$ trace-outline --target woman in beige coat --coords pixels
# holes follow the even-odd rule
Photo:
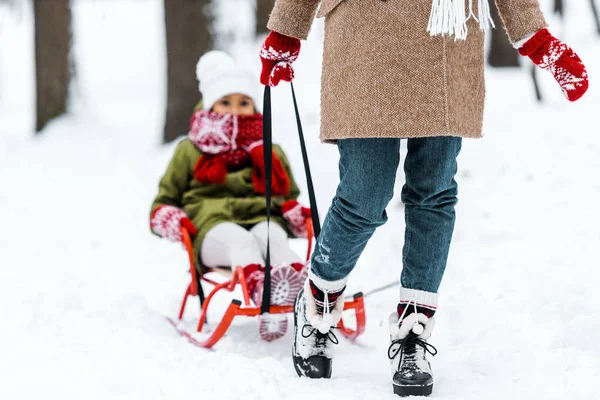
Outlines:
[[[428,395],[434,386],[430,367],[425,355],[437,351],[426,341],[432,333],[438,297],[437,292],[445,269],[454,226],[457,185],[454,179],[462,138],[481,138],[484,101],[484,29],[492,25],[487,0],[310,0],[277,0],[268,25],[272,31],[261,50],[263,84],[274,86],[281,80],[292,81],[292,64],[300,53],[300,40],[306,39],[319,5],[318,17],[325,17],[321,104],[321,140],[336,143],[340,153],[340,184],[324,222],[311,263],[310,278],[296,300],[293,356],[295,369],[299,375],[313,378],[330,377],[335,337],[331,331],[340,318],[346,280],[375,229],[386,222],[385,208],[392,197],[399,156],[400,139],[407,138],[408,152],[404,163],[406,182],[402,190],[406,223],[400,293],[397,308],[390,318],[391,343],[388,354],[393,364],[393,391],[400,395]],[[581,61],[572,50],[549,33],[537,0],[497,0],[497,5],[510,39],[522,55],[528,56],[540,67],[551,71],[569,100],[577,100],[587,90],[587,75]]]

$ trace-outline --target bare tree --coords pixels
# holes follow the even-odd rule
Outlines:
[[[491,6],[492,16],[496,29],[492,29],[491,45],[488,57],[488,65],[495,67],[512,67],[519,66],[519,55],[510,42],[504,29],[501,28],[502,24],[495,2],[492,2]]]
[[[592,11],[592,16],[593,16],[596,28],[598,34],[600,34],[600,19],[597,6],[596,5],[595,0],[590,0],[590,3]]]
[[[554,13],[555,13],[559,14],[562,19],[564,16],[564,4],[563,0],[554,0]]]
[[[36,132],[40,132],[49,121],[65,113],[67,104],[68,89],[70,78],[69,62],[70,40],[70,28],[71,14],[68,0],[34,0],[36,84]]]
[[[268,32],[267,24],[269,17],[274,5],[275,0],[256,0],[256,35]]]
[[[530,72],[535,93],[536,99],[540,104],[543,100],[543,99],[540,87],[537,76],[538,70],[539,69],[536,65],[532,64],[530,67]]]
[[[163,137],[164,142],[172,141],[188,132],[191,113],[199,98],[198,86],[195,80],[195,67],[199,57],[211,47],[212,43],[211,25],[212,19],[209,15],[210,0],[164,0],[167,46],[168,94],[165,127]]]

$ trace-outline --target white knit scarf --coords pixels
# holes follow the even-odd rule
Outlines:
[[[467,22],[471,17],[478,21],[481,29],[488,29],[495,26],[491,17],[489,0],[478,0],[478,16],[475,16],[473,9],[473,0],[468,0],[469,4],[469,15],[466,17],[466,0],[433,0],[431,13],[427,30],[431,36],[444,35],[454,36],[455,40],[465,40],[468,32]]]

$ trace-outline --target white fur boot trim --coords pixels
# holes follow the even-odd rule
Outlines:
[[[393,341],[394,340],[404,339],[412,330],[420,338],[426,340],[431,336],[435,323],[435,318],[433,317],[429,318],[425,315],[421,313],[413,313],[407,316],[400,322],[397,312],[395,312],[390,315],[389,320],[390,335]]]
[[[310,287],[310,281],[307,279],[304,289],[304,293],[306,304],[306,317],[309,324],[323,334],[328,333],[331,329],[331,328],[336,326],[341,318],[344,305],[344,298],[343,293],[338,297],[333,308],[328,313],[326,309],[322,316],[317,312],[316,303]],[[327,295],[326,290],[325,293]]]

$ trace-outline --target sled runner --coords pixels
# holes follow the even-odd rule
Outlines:
[[[267,247],[261,306],[253,303],[246,283],[246,278],[242,267],[236,266],[232,273],[227,269],[228,280],[220,283],[208,277],[210,272],[223,272],[219,268],[211,269],[206,273],[200,275],[196,268],[196,260],[190,235],[186,228],[182,226],[181,231],[184,245],[188,254],[191,280],[185,292],[178,317],[178,321],[168,319],[181,335],[185,337],[193,344],[200,347],[211,348],[225,335],[235,317],[241,316],[254,317],[264,314],[282,314],[293,313],[294,305],[288,305],[282,306],[270,304],[271,288],[270,267],[270,246],[267,238]],[[198,339],[191,333],[179,327],[179,322],[182,320],[189,296],[198,296],[201,310],[196,330],[202,332],[207,320],[207,314],[211,301],[218,292],[223,290],[231,292],[239,285],[241,287],[242,299],[233,299],[215,329],[204,339]],[[311,218],[307,218],[308,248],[306,259],[309,260],[314,238],[319,236],[320,226],[314,191],[302,128],[293,85],[291,87],[297,125],[307,181],[311,210]],[[270,222],[270,214],[272,167],[271,108],[270,87],[266,86],[264,96],[264,114],[263,135],[265,175],[267,222]],[[344,336],[352,340],[356,338],[364,331],[366,322],[363,294],[360,292],[345,300],[344,310],[354,310],[356,322],[352,328],[345,325],[342,317],[337,327]],[[212,285],[212,289],[206,298],[203,289],[202,282]]]

